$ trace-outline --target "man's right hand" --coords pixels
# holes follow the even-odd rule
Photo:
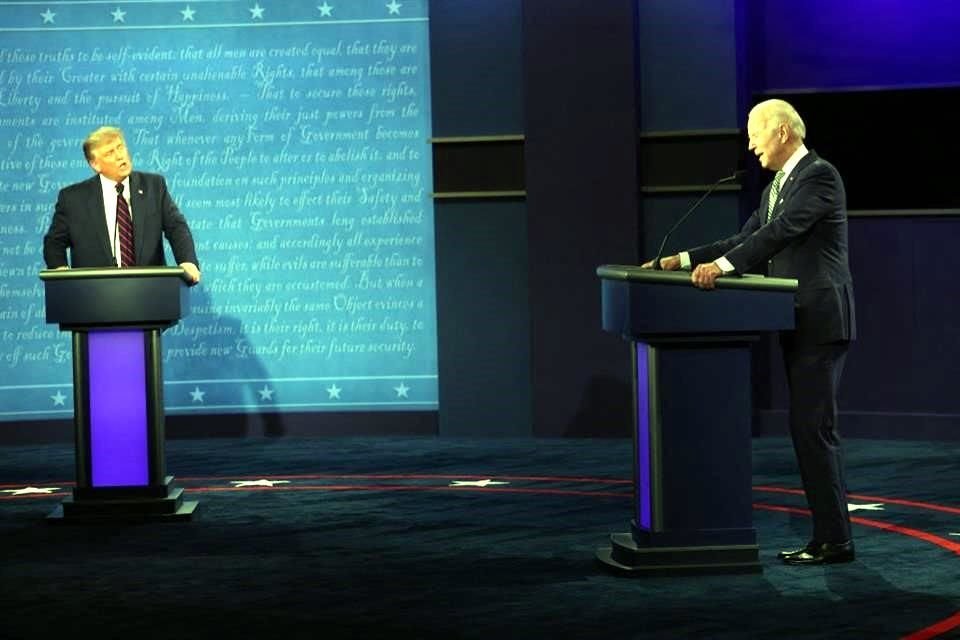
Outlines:
[[[681,268],[681,260],[679,254],[671,256],[660,258],[660,266],[662,270],[669,271],[677,270]],[[653,259],[647,262],[642,264],[640,268],[647,269],[653,269]]]

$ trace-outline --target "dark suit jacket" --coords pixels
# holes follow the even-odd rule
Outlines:
[[[773,212],[775,219],[765,225],[769,185],[764,190],[758,207],[735,236],[688,251],[694,266],[725,256],[740,274],[767,264],[769,276],[798,279],[795,309],[796,329],[791,337],[801,343],[820,344],[854,339],[856,334],[854,296],[848,258],[848,241],[845,191],[841,177],[834,166],[810,151],[798,164],[786,179]]]
[[[68,265],[67,248],[70,252],[69,265],[73,267],[105,267],[116,266],[104,212],[103,192],[98,174],[89,179],[66,187],[60,191],[49,230],[44,237],[44,258],[48,269]],[[190,262],[198,266],[193,239],[186,221],[169,194],[164,177],[156,174],[133,172],[130,176],[130,202],[133,218],[136,265],[141,266],[160,266],[165,265],[162,236],[168,238],[176,263]]]

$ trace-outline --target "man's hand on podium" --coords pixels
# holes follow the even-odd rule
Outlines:
[[[681,268],[681,260],[679,254],[671,256],[660,258],[660,267],[662,270],[669,271],[677,270]],[[647,269],[653,269],[653,259],[642,264],[640,268]]]
[[[201,276],[200,272],[197,266],[189,262],[179,263],[179,267],[183,268],[188,279],[192,285],[199,283]]]
[[[724,273],[715,262],[699,264],[692,273],[691,278],[694,285],[702,289],[710,290],[715,288],[716,279]]]

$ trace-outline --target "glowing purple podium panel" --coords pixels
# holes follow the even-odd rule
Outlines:
[[[148,449],[148,428],[146,395],[145,348],[143,332],[136,330],[98,331],[89,333],[87,340],[91,481],[93,487],[126,486],[141,486],[149,484]]]
[[[74,425],[76,453],[76,485],[71,496],[48,517],[53,522],[97,522],[118,520],[188,519],[198,503],[183,501],[183,490],[172,486],[173,477],[166,475],[164,447],[164,422],[161,359],[161,333],[189,312],[189,297],[182,268],[152,268],[46,270],[39,274],[45,285],[46,322],[60,324],[60,330],[73,332]]]
[[[595,556],[606,567],[627,575],[758,572],[762,570],[752,512],[750,348],[762,333],[793,328],[796,281],[755,276],[720,279],[714,291],[703,291],[692,286],[689,272],[661,272],[620,265],[603,265],[596,270],[601,279],[603,330],[619,335],[631,345],[634,398],[634,517],[630,532],[611,534],[609,547],[600,548]]]

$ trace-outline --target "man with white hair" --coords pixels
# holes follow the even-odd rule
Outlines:
[[[763,168],[777,173],[763,192],[759,205],[737,234],[725,239],[661,259],[661,268],[669,270],[694,267],[691,276],[694,286],[711,290],[719,276],[743,273],[766,264],[770,277],[798,279],[795,309],[795,330],[781,332],[780,338],[790,394],[789,425],[805,494],[812,515],[813,533],[810,542],[802,548],[781,552],[778,557],[790,565],[828,564],[853,561],[855,554],[851,531],[837,421],[837,392],[849,343],[855,336],[854,294],[849,266],[846,202],[843,181],[835,167],[805,146],[806,127],[796,110],[784,100],[767,100],[756,105],[749,114],[747,127],[749,146]]]

